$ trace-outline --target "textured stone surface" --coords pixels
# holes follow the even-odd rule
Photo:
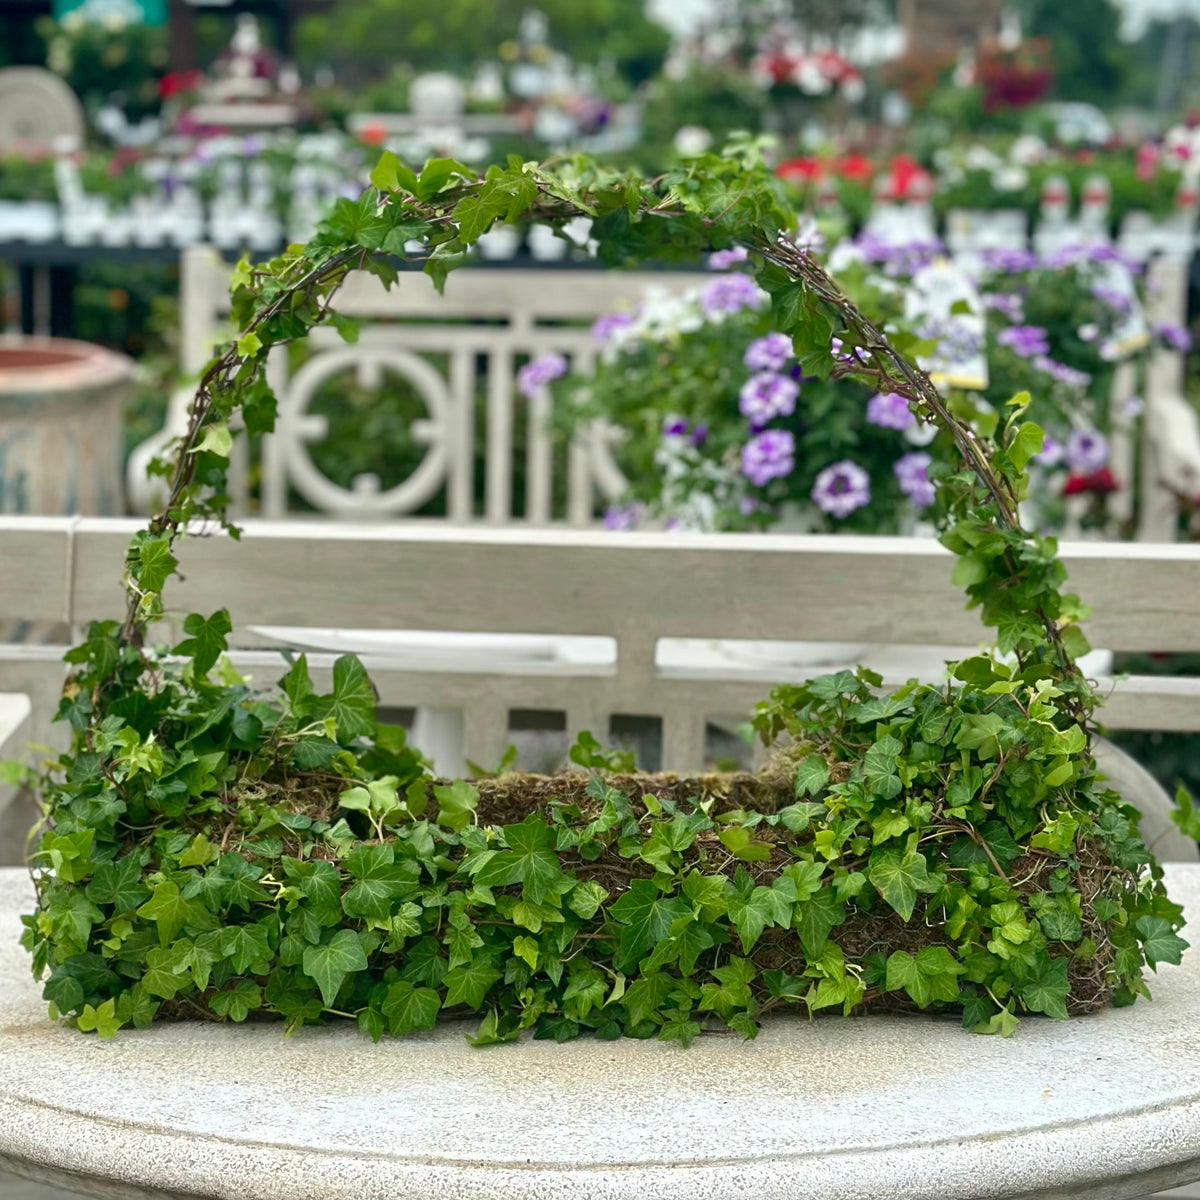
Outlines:
[[[1010,1041],[972,1036],[950,1021],[904,1018],[771,1020],[755,1042],[705,1037],[689,1051],[658,1042],[532,1042],[474,1051],[457,1025],[376,1046],[350,1028],[308,1029],[284,1039],[278,1026],[173,1025],[125,1034],[110,1044],[49,1024],[17,943],[17,913],[30,899],[26,877],[0,871],[0,1167],[108,1197],[218,1197],[222,1200],[652,1200],[700,1196],[707,1200],[874,1200],[1047,1196],[1129,1197],[1200,1178],[1200,952],[1150,978],[1156,1001],[1065,1023],[1029,1018]],[[1200,866],[1168,867],[1170,891],[1200,917]]]

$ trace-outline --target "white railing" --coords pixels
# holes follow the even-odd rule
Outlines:
[[[358,345],[345,345],[331,329],[313,332],[310,357],[292,374],[282,353],[272,354],[267,371],[280,403],[276,431],[263,439],[260,511],[267,518],[285,517],[293,494],[316,511],[354,520],[411,515],[440,493],[451,521],[513,522],[515,480],[524,471],[524,521],[537,526],[561,520],[578,528],[592,523],[597,498],[616,498],[624,483],[599,430],[576,440],[558,463],[550,433],[551,397],[547,389],[527,400],[515,388],[515,371],[524,357],[556,351],[586,372],[596,352],[586,325],[600,315],[636,301],[651,287],[679,293],[699,284],[696,272],[486,269],[465,268],[451,275],[443,297],[420,272],[405,272],[390,293],[371,275],[353,275],[338,299],[339,310],[364,322]],[[1141,428],[1120,403],[1136,390],[1132,368],[1119,369],[1113,397],[1113,462],[1122,480],[1140,479],[1139,539],[1174,540],[1178,496],[1200,493],[1200,421],[1183,395],[1183,358],[1163,347],[1151,355]],[[425,455],[413,474],[385,489],[374,475],[361,475],[346,489],[321,474],[310,448],[328,435],[328,422],[310,408],[321,385],[344,372],[373,387],[389,372],[409,382],[429,414],[411,429]],[[181,289],[183,369],[192,376],[207,362],[228,313],[229,267],[207,248],[184,252]],[[1187,264],[1165,255],[1151,262],[1146,288],[1149,320],[1183,325],[1186,316]],[[134,451],[127,468],[127,489],[135,511],[148,511],[153,494],[145,466],[185,426],[189,387],[173,396],[165,428]],[[237,444],[230,481],[236,508],[245,510],[248,494],[246,447]],[[485,389],[483,455],[476,450],[477,388]],[[1118,517],[1133,515],[1131,486],[1113,499]],[[483,470],[483,504],[476,505],[477,471]],[[524,442],[515,437],[523,416]]]
[[[606,734],[614,714],[660,718],[663,765],[676,770],[703,766],[706,722],[713,717],[744,717],[773,683],[821,673],[783,655],[718,659],[703,652],[716,640],[849,642],[870,654],[880,645],[921,649],[926,673],[932,660],[978,644],[986,634],[950,582],[951,556],[927,539],[635,533],[416,525],[248,522],[240,543],[221,536],[187,540],[180,555],[185,578],[170,585],[172,613],[231,608],[238,645],[257,644],[235,658],[261,682],[272,682],[284,668],[268,637],[283,627],[293,645],[360,646],[385,706],[461,710],[467,758],[486,764],[500,759],[514,709],[564,713],[567,732]],[[1118,651],[1200,651],[1200,545],[1073,543],[1061,548],[1073,585],[1096,610],[1086,627],[1094,644]],[[0,519],[0,622],[58,618],[78,633],[88,620],[120,615],[119,565],[136,522],[107,519]],[[1200,679],[1145,677],[1113,680],[1103,719],[1114,728],[1200,731]],[[46,742],[65,671],[59,647],[0,644],[0,692],[29,694],[34,708],[24,736]],[[473,658],[463,647],[462,634],[488,635]],[[584,653],[561,654],[563,639],[582,639]],[[379,641],[384,631],[417,631],[404,640]],[[911,669],[901,661],[889,671],[898,683]],[[332,655],[314,655],[314,666],[327,669]],[[456,635],[443,648],[434,634]]]
[[[390,292],[371,275],[354,274],[338,296],[338,312],[364,322],[357,345],[345,345],[333,330],[317,329],[309,340],[311,354],[293,375],[282,352],[272,353],[267,373],[280,405],[274,434],[263,437],[261,511],[265,517],[285,517],[292,491],[318,511],[349,518],[394,517],[412,513],[443,491],[450,520],[507,523],[514,519],[514,479],[520,466],[524,474],[524,519],[534,525],[562,519],[576,526],[591,523],[597,495],[614,497],[624,484],[599,435],[576,440],[566,452],[565,507],[554,505],[556,464],[549,422],[552,399],[545,388],[527,400],[516,391],[515,374],[522,360],[555,351],[586,372],[596,352],[588,327],[596,317],[640,298],[649,287],[678,292],[697,285],[696,272],[615,272],[588,270],[463,269],[452,274],[441,297],[421,271],[404,272]],[[327,422],[309,408],[321,384],[344,372],[376,387],[385,372],[409,382],[429,413],[411,432],[426,447],[422,462],[407,479],[385,490],[374,475],[362,475],[345,489],[321,473],[308,449],[327,435]],[[208,361],[229,309],[229,267],[210,250],[198,247],[183,254],[181,283],[182,367],[192,376]],[[173,396],[165,428],[134,451],[127,468],[127,488],[134,508],[145,511],[154,493],[145,473],[148,461],[185,427],[190,388]],[[476,393],[484,388],[483,510],[476,508]],[[240,448],[231,471],[232,496],[244,506],[247,488],[245,450]],[[525,434],[520,446],[515,435],[523,415]]]

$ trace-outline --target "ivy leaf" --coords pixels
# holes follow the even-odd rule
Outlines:
[[[1052,958],[1043,952],[1038,957],[1033,970],[1026,979],[1017,985],[1017,992],[1028,1008],[1056,1019],[1066,1020],[1068,1016],[1065,1004],[1069,989],[1067,972],[1068,962],[1066,957]]]
[[[749,953],[767,925],[773,923],[776,911],[775,901],[769,887],[757,886],[747,892],[732,888],[727,897],[729,919],[737,929],[744,953]]]
[[[720,831],[719,840],[738,860],[752,862],[764,862],[770,859],[772,851],[772,843],[753,840],[750,829],[741,825],[730,825]]]
[[[576,885],[569,895],[567,902],[568,907],[583,920],[588,920],[593,917],[609,894],[607,890],[596,881],[584,881]]]
[[[1155,970],[1160,963],[1179,965],[1183,951],[1190,943],[1176,935],[1170,922],[1163,918],[1151,916],[1141,916],[1136,922],[1138,934],[1147,963]]]
[[[896,951],[887,959],[885,990],[904,989],[919,1007],[923,1009],[936,1000],[952,1003],[958,999],[959,990],[957,978],[965,969],[944,946],[923,947],[915,956],[901,950]]]
[[[217,661],[219,657],[227,648],[227,636],[232,630],[229,612],[225,609],[221,609],[208,618],[198,614],[191,614],[184,620],[184,632],[191,635],[176,646],[174,652],[190,656],[193,660],[193,670],[198,678],[203,678]]]
[[[77,1027],[84,1032],[96,1032],[102,1040],[112,1040],[124,1023],[117,1016],[115,1010],[115,1000],[110,998],[97,1008],[87,1005],[77,1019]]]
[[[188,955],[191,949],[190,944],[176,943],[168,948],[156,948],[146,952],[146,970],[139,982],[148,994],[168,1001],[192,982],[186,974]]]
[[[903,744],[891,735],[885,735],[873,744],[866,752],[863,762],[864,778],[871,791],[885,800],[893,799],[903,788],[897,772],[897,763],[904,749]]]
[[[664,972],[655,972],[649,975],[640,976],[627,988],[622,1000],[627,1012],[630,1025],[637,1026],[650,1019],[655,1015],[673,991],[676,981]]]
[[[369,177],[371,184],[380,190],[392,192],[402,190],[411,194],[415,192],[418,178],[413,171],[402,163],[392,151],[385,151]]]
[[[262,1007],[262,989],[251,980],[243,979],[238,981],[232,989],[217,993],[209,998],[209,1006],[215,1013],[236,1023],[244,1022],[251,1012]]]
[[[651,880],[635,879],[631,883],[628,891],[609,907],[609,914],[619,924],[618,935],[621,961],[626,963],[637,959],[658,942],[667,937],[672,923],[678,918],[692,915],[686,902],[677,897],[664,898]]]
[[[514,1041],[520,1036],[520,1028],[515,1021],[503,1023],[496,1009],[491,1009],[483,1018],[475,1034],[464,1035],[467,1042],[474,1047],[480,1047]]]
[[[441,1006],[438,993],[431,988],[414,986],[410,981],[402,980],[391,985],[381,1008],[389,1023],[389,1031],[394,1037],[418,1029],[432,1028]]]
[[[170,548],[167,537],[147,537],[137,544],[137,585],[144,592],[161,592],[167,579],[176,568],[178,563]]]
[[[814,818],[822,815],[827,811],[824,804],[810,802],[800,802],[786,806],[777,812],[781,822],[788,831],[794,833],[803,833],[809,828]]]
[[[374,731],[376,698],[372,684],[360,660],[351,654],[336,659],[333,670],[333,691],[322,714],[334,716],[339,739],[344,742],[369,735]]]
[[[395,862],[395,846],[389,843],[356,846],[347,856],[345,862],[346,870],[356,881],[341,899],[342,908],[348,916],[375,921],[387,921],[391,914],[391,901],[411,891],[416,883],[420,867],[413,861]]]
[[[914,848],[903,850],[898,846],[878,848],[872,852],[867,873],[869,880],[886,902],[906,921],[911,917],[918,892],[935,890],[936,884],[930,881],[925,858]]]
[[[484,865],[475,877],[476,883],[485,886],[500,886],[521,882],[525,896],[535,903],[542,903],[554,890],[554,885],[564,876],[555,849],[556,835],[539,814],[533,812],[521,824],[504,826],[503,833],[507,849],[499,852]]]
[[[86,888],[87,898],[98,904],[112,905],[117,913],[131,912],[148,899],[151,893],[141,879],[143,867],[141,854],[135,851],[126,855],[114,863],[104,864],[97,868]]]
[[[291,703],[291,708],[298,717],[305,712],[305,702],[315,695],[309,676],[306,654],[301,654],[286,675],[279,681],[279,685]]]
[[[124,1024],[130,1024],[139,1029],[150,1028],[160,1008],[159,1004],[153,1001],[147,992],[140,985],[136,985],[124,992],[117,998],[116,1015]]]
[[[304,973],[318,985],[325,1008],[331,1008],[346,977],[349,973],[368,969],[368,962],[357,934],[347,929],[341,929],[332,934],[328,940],[319,945],[306,948],[303,955],[302,964]]]
[[[810,961],[818,959],[831,931],[845,920],[845,906],[835,896],[831,887],[825,886],[808,899],[796,904],[793,924],[799,937],[806,958]]]
[[[159,935],[160,945],[165,948],[175,939],[192,913],[194,902],[183,897],[177,884],[169,880],[163,880],[156,886],[150,899],[137,910],[138,915],[155,922]]]
[[[459,780],[450,785],[436,785],[433,790],[439,806],[437,823],[453,830],[460,831],[470,824],[472,817],[478,806],[479,796],[477,789],[465,781]]]
[[[222,458],[228,458],[232,448],[232,434],[225,422],[215,422],[205,426],[201,439],[192,448],[191,453],[210,453]]]
[[[1020,1020],[1015,1016],[1009,1007],[1005,1006],[985,1021],[971,1027],[971,1032],[983,1035],[991,1035],[998,1034],[1003,1038],[1011,1037],[1020,1024]]]
[[[502,972],[483,959],[477,957],[470,962],[453,968],[446,972],[444,980],[447,991],[444,1006],[448,1008],[463,1004],[477,1010],[482,1006],[490,989],[502,976]]]
[[[733,957],[727,966],[716,968],[713,973],[718,983],[703,983],[698,1007],[700,1011],[713,1011],[724,1020],[728,1019],[736,1008],[748,1009],[755,1005],[749,984],[757,977],[757,969],[745,959]]]
[[[1025,422],[1019,426],[1008,446],[1008,452],[1013,465],[1018,472],[1024,471],[1028,461],[1042,450],[1044,435],[1044,431],[1034,422]]]
[[[271,952],[267,928],[260,924],[228,926],[220,930],[222,955],[230,961],[237,974],[246,974],[254,964],[264,965],[269,963]]]
[[[795,777],[795,794],[797,798],[819,795],[828,785],[830,777],[827,761],[823,755],[815,753],[806,756],[797,766]]]
[[[894,696],[884,696],[880,697],[872,697],[851,707],[847,715],[848,719],[860,724],[866,724],[872,722],[885,721],[909,708],[909,702],[905,699],[900,699]]]
[[[572,964],[573,968],[563,995],[563,1011],[572,1021],[583,1020],[595,1008],[603,1007],[608,987],[606,978],[602,972],[591,964],[584,962],[577,966]]]

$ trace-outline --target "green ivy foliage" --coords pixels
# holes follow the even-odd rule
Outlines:
[[[518,1037],[651,1036],[683,1043],[722,1025],[749,1038],[769,1009],[927,1009],[958,1012],[969,1029],[1008,1035],[1025,1012],[1059,1017],[1147,994],[1142,968],[1179,960],[1181,919],[1136,831],[1136,814],[1098,779],[1088,742],[1095,700],[1073,661],[1087,646],[1053,541],[1026,533],[1017,520],[1027,462],[1042,442],[1017,396],[1006,421],[979,432],[954,415],[904,353],[903,338],[880,331],[785,234],[793,218],[751,141],[648,180],[575,159],[544,167],[515,160],[480,179],[460,163],[435,159],[417,173],[385,154],[364,197],[340,201],[311,243],[234,276],[233,311],[240,332],[204,372],[181,443],[159,467],[170,498],[128,548],[125,620],[98,622],[68,658],[74,669],[58,714],[74,731],[70,750],[32,775],[48,819],[33,861],[39,901],[23,935],[53,1013],[103,1037],[166,1016],[235,1021],[279,1017],[291,1027],[347,1016],[374,1038],[429,1027],[441,1016],[479,1015],[475,1045]],[[194,522],[225,521],[225,473],[236,415],[252,433],[271,429],[275,404],[262,370],[265,350],[328,320],[354,336],[329,305],[349,270],[364,269],[396,283],[396,257],[412,239],[425,243],[424,267],[439,283],[495,221],[563,221],[588,213],[604,260],[616,264],[745,244],[808,373],[853,377],[906,396],[921,419],[940,422],[960,449],[964,468],[938,480],[945,543],[957,557],[954,576],[997,637],[997,650],[956,663],[944,687],[912,683],[887,697],[869,672],[843,673],[776,690],[754,719],[774,755],[761,773],[693,778],[630,775],[588,735],[571,754],[582,774],[437,781],[397,728],[377,722],[373,689],[357,658],[338,659],[329,691],[318,691],[301,656],[270,691],[250,688],[227,659],[235,613],[190,614],[174,647],[147,645],[181,538]]]

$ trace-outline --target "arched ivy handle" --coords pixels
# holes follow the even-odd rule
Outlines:
[[[232,283],[232,311],[240,334],[205,369],[190,408],[188,426],[170,458],[154,468],[171,480],[167,502],[131,543],[126,574],[128,605],[122,640],[140,646],[145,625],[161,612],[161,590],[176,566],[175,543],[190,523],[216,521],[236,534],[226,519],[225,475],[235,413],[252,434],[272,429],[276,404],[264,377],[268,349],[303,337],[319,322],[350,328],[330,307],[336,292],[352,269],[370,271],[390,287],[403,277],[395,260],[421,264],[440,289],[480,236],[496,223],[539,222],[557,226],[580,215],[590,217],[600,260],[610,265],[698,258],[704,252],[737,244],[749,248],[758,283],[770,294],[777,328],[791,336],[806,374],[855,378],[906,397],[917,416],[950,432],[965,469],[937,479],[945,545],[960,557],[953,577],[997,634],[998,645],[1027,671],[1040,665],[1063,691],[1070,716],[1086,726],[1093,696],[1072,660],[1088,647],[1077,625],[1084,612],[1075,596],[1062,592],[1065,575],[1053,541],[1022,529],[1018,507],[1028,485],[1024,466],[1041,445],[1041,430],[1020,418],[1029,397],[1017,397],[998,437],[986,440],[949,409],[928,377],[906,355],[905,337],[883,332],[843,294],[811,255],[789,239],[796,218],[755,142],[742,139],[721,154],[697,157],[651,180],[576,157],[540,165],[511,157],[506,167],[492,166],[483,177],[452,159],[432,159],[417,173],[386,152],[371,176],[372,186],[357,200],[341,199],[310,241],[260,266],[239,263]]]

